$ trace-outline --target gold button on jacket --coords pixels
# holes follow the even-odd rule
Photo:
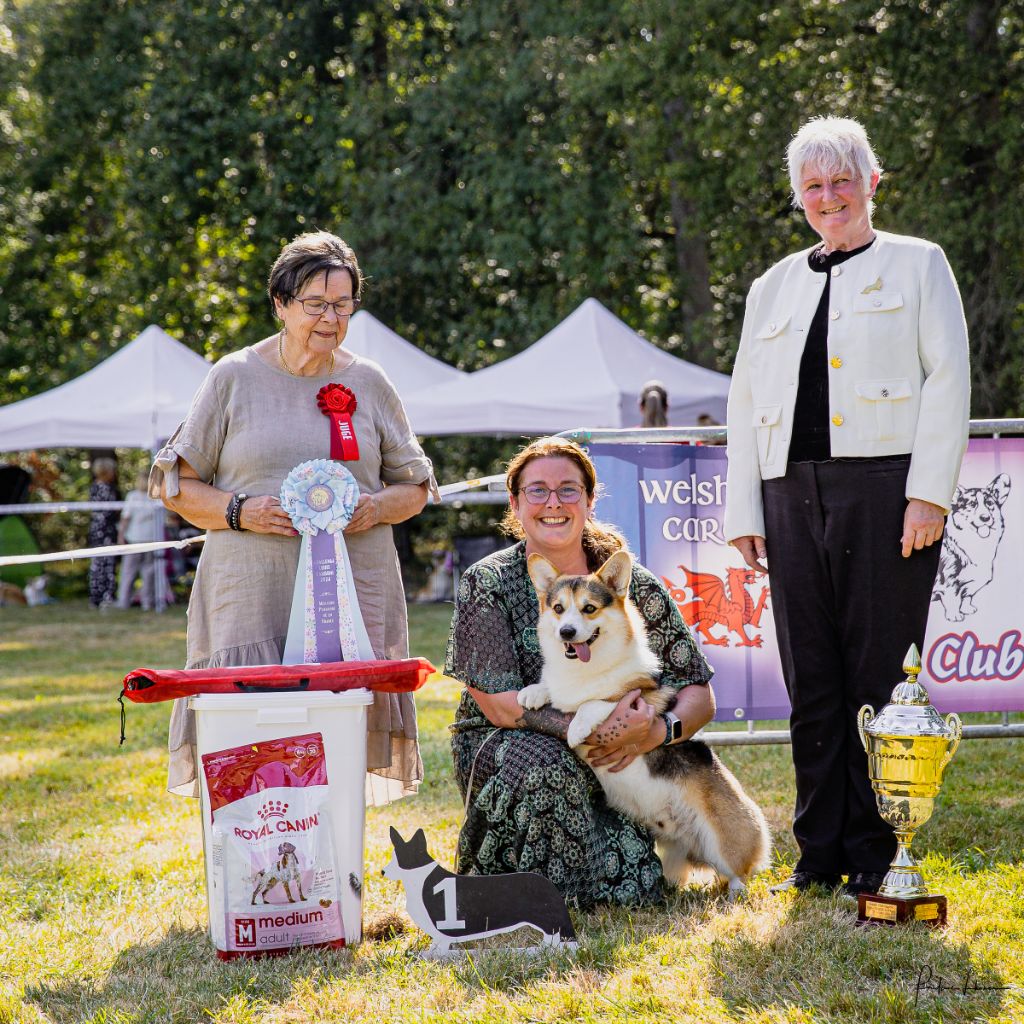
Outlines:
[[[836,426],[842,426],[844,422],[844,417],[840,414],[835,414],[832,418],[832,423]]]

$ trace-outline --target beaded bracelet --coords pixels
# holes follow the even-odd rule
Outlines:
[[[233,494],[225,513],[225,517],[228,527],[234,531],[243,531],[240,520],[241,510],[242,504],[247,500],[248,496],[244,493]]]

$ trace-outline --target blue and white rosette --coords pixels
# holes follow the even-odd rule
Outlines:
[[[359,488],[351,472],[338,462],[318,458],[295,466],[282,484],[280,501],[302,538],[291,611],[283,659],[284,664],[320,663],[353,660],[372,660],[374,656],[360,611],[343,532],[353,516],[359,496]]]

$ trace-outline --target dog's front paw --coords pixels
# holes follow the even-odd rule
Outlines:
[[[580,706],[569,726],[567,733],[567,742],[571,748],[584,742],[599,726],[603,724],[615,707],[613,703],[602,701],[589,701]]]
[[[541,683],[529,685],[517,693],[517,697],[518,701],[523,708],[530,709],[537,709],[549,703],[550,696],[547,687]]]
[[[590,734],[592,730],[577,716],[570,724],[567,733],[567,742],[570,747],[575,747],[583,743]]]

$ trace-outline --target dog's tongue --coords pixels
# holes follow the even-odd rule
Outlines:
[[[588,644],[584,643],[576,643],[572,645],[579,660],[583,662],[588,662],[590,658],[590,648]]]

